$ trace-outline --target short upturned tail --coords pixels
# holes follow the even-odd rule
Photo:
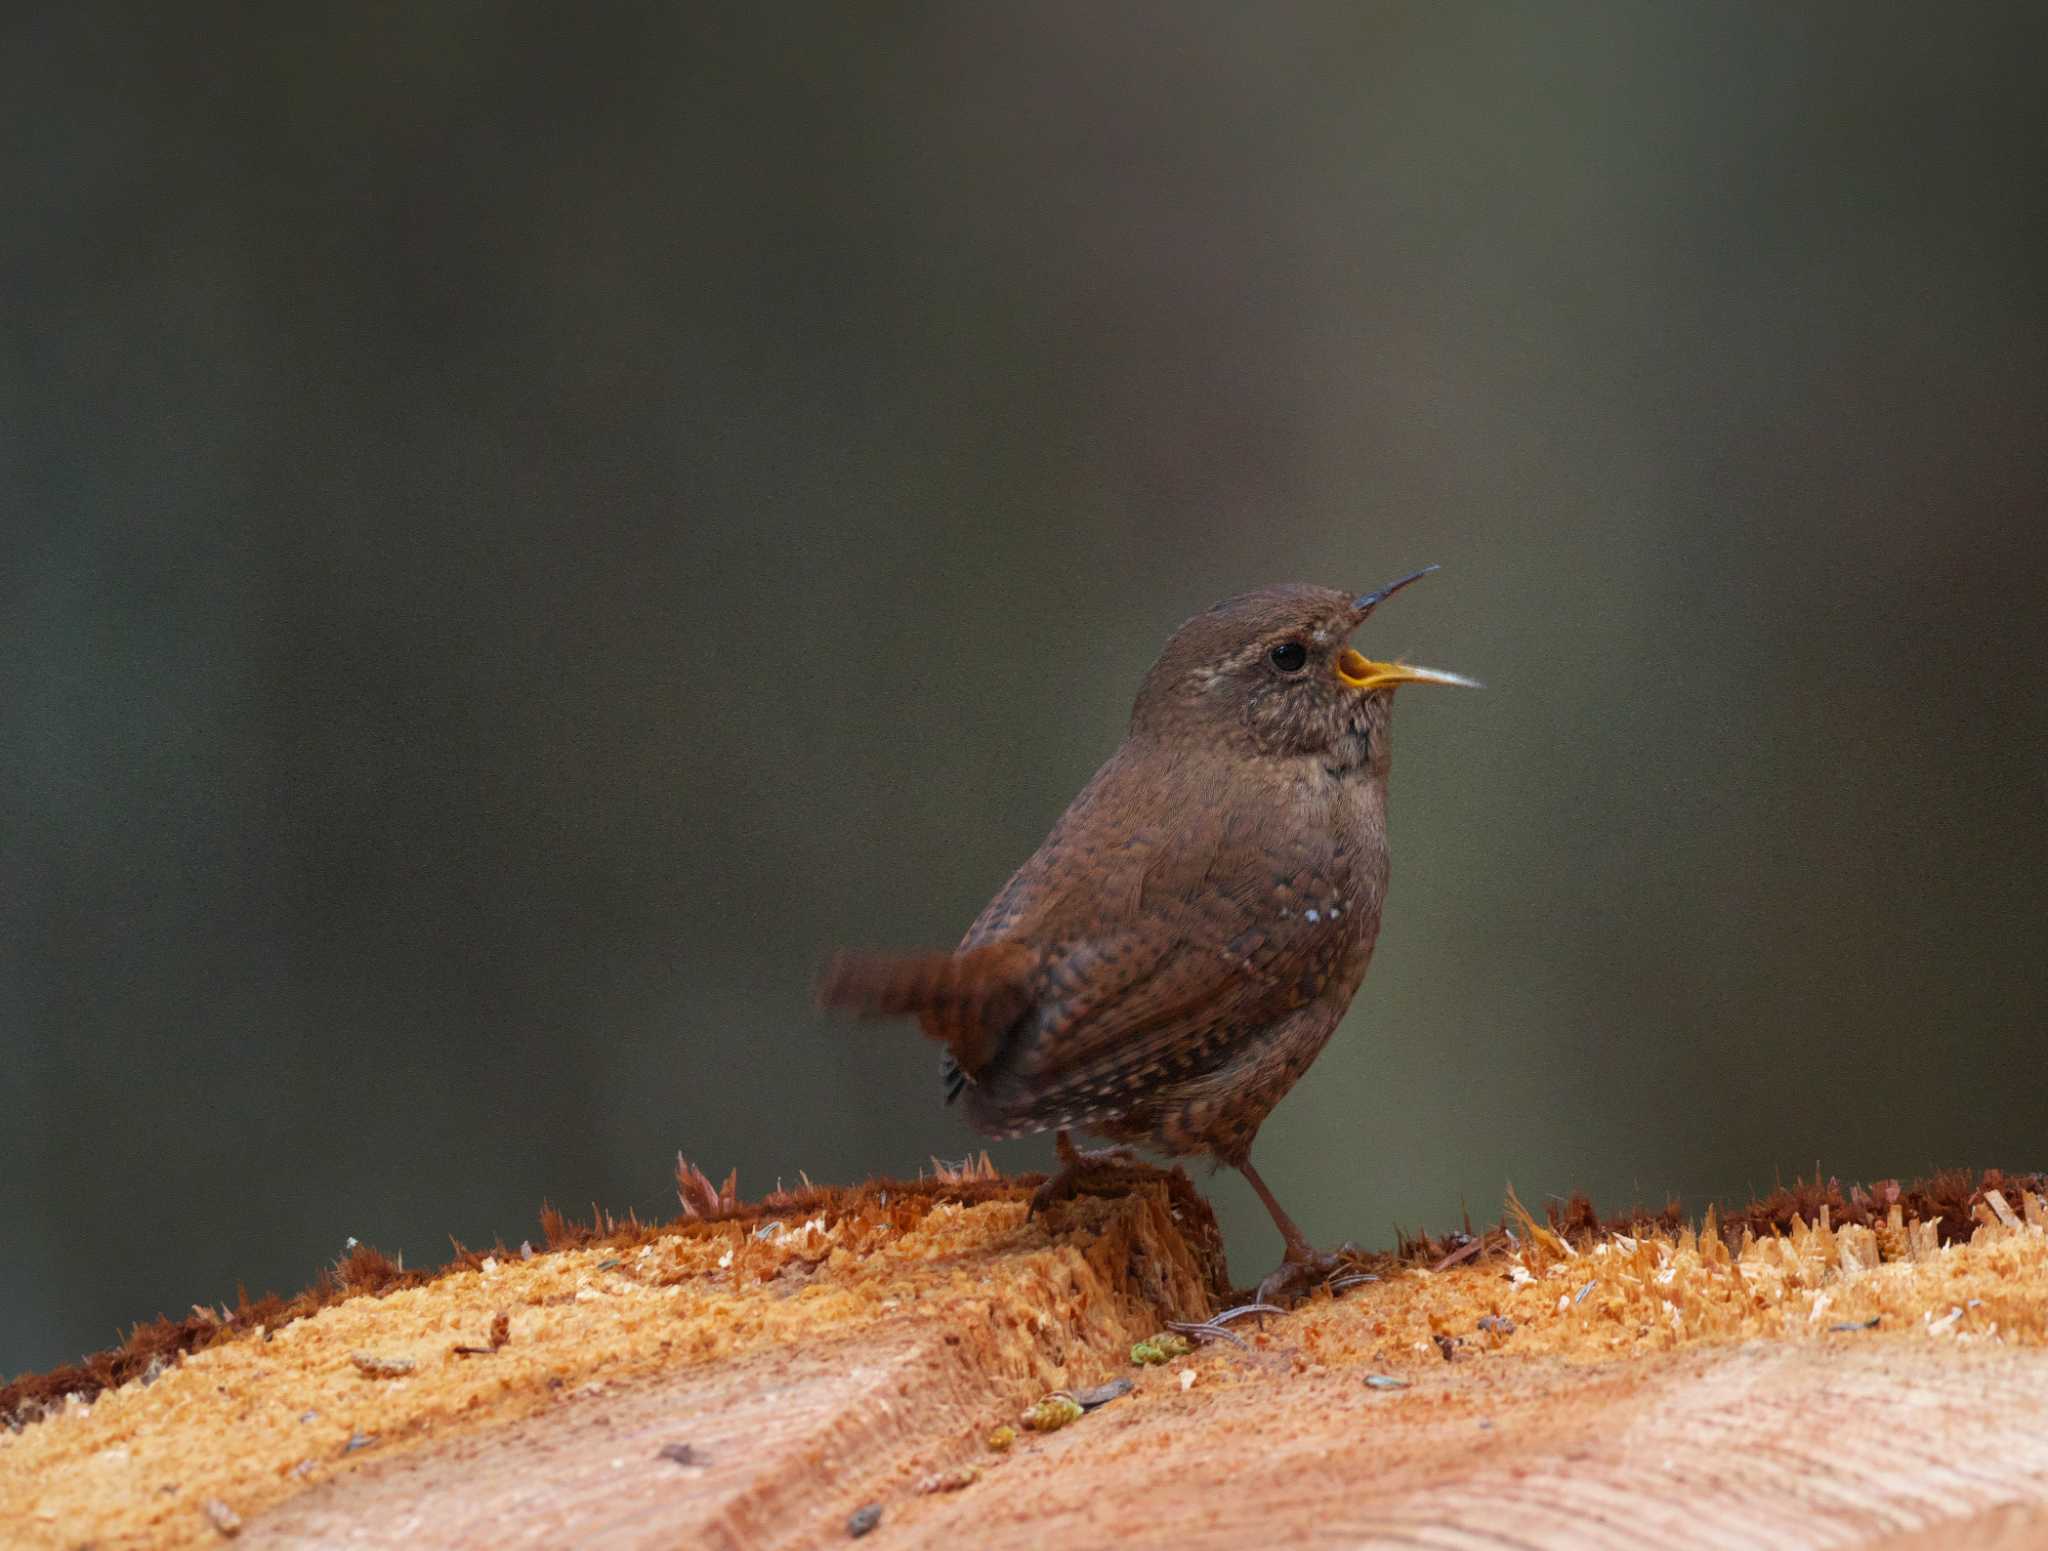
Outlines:
[[[926,1035],[944,1044],[961,1070],[972,1077],[985,1070],[1000,1048],[1002,1038],[1032,1004],[1031,978],[1039,963],[1039,952],[1022,944],[1003,941],[953,953],[895,956],[840,952],[830,961],[819,982],[818,999],[822,1006],[850,1011],[865,1018],[916,1014]]]

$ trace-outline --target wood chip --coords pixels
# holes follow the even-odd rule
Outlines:
[[[1430,1268],[1434,1272],[1441,1272],[1463,1263],[1477,1256],[1483,1248],[1485,1241],[1483,1236],[1468,1238],[1465,1243],[1447,1253]]]
[[[974,1483],[980,1476],[980,1467],[973,1465],[963,1465],[946,1471],[929,1474],[919,1481],[915,1490],[920,1494],[928,1495],[960,1490]]]
[[[508,1344],[510,1331],[509,1315],[501,1310],[494,1317],[486,1345],[460,1344],[451,1347],[451,1353],[463,1357],[494,1354]]]
[[[202,1502],[202,1510],[214,1529],[225,1538],[234,1538],[240,1533],[243,1521],[238,1513],[225,1502],[217,1498],[208,1498]]]
[[[1908,1258],[1917,1263],[1935,1262],[1940,1255],[1939,1226],[1936,1222],[1916,1221],[1907,1226]]]
[[[1994,1212],[1999,1223],[2010,1229],[2018,1230],[2025,1226],[2024,1222],[2008,1203],[2002,1192],[1996,1189],[1986,1190],[1984,1197],[1985,1202]]]
[[[351,1353],[350,1360],[359,1372],[367,1377],[389,1379],[402,1377],[415,1371],[416,1363],[412,1358],[389,1357],[363,1352]]]
[[[1846,1275],[1876,1267],[1882,1259],[1877,1235],[1872,1229],[1850,1225],[1837,1230],[1835,1238],[1838,1269]]]

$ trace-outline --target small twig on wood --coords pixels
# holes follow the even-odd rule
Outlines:
[[[1430,1268],[1434,1272],[1440,1272],[1467,1261],[1477,1256],[1481,1251],[1485,1243],[1485,1237],[1479,1236],[1470,1239],[1460,1247],[1445,1255]]]

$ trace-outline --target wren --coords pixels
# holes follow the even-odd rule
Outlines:
[[[836,956],[819,985],[821,1002],[869,1016],[916,1015],[926,1035],[945,1045],[948,1098],[963,1097],[969,1121],[995,1139],[1054,1129],[1063,1170],[1039,1195],[1049,1201],[1123,1149],[1083,1154],[1067,1134],[1074,1127],[1178,1156],[1207,1153],[1242,1172],[1271,1215],[1286,1245],[1282,1265],[1260,1285],[1260,1298],[1294,1299],[1331,1274],[1339,1256],[1317,1252],[1267,1188],[1248,1156],[1262,1122],[1323,1049],[1362,983],[1379,931],[1389,874],[1386,813],[1393,692],[1403,683],[1478,686],[1455,673],[1366,658],[1347,642],[1376,606],[1435,566],[1362,596],[1307,584],[1274,585],[1228,599],[1181,625],[1142,682],[1125,739],[949,954]]]

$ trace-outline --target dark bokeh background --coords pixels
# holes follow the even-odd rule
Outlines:
[[[1180,618],[1247,584],[1297,578],[1361,587],[1440,561],[1361,641],[1484,677],[1485,694],[1407,692],[1397,720],[1394,890],[1377,966],[1345,1030],[1259,1143],[1265,1175],[1319,1238],[1360,1237],[1578,1186],[1614,1203],[1737,1192],[1818,1163],[1849,1176],[2042,1161],[2048,569],[2048,22],[2039,8],[1238,6],[628,7],[520,21],[498,5],[38,8],[4,23],[0,847],[0,1371],[63,1360],[157,1311],[306,1281],[354,1235],[417,1260],[531,1229],[540,1200],[667,1213],[676,1148],[748,1187],[912,1169],[970,1146],[919,1039],[825,1024],[807,990],[829,946],[949,944],[1118,737],[1136,678]],[[1241,1180],[1212,1181],[1243,1276],[1278,1248]]]

